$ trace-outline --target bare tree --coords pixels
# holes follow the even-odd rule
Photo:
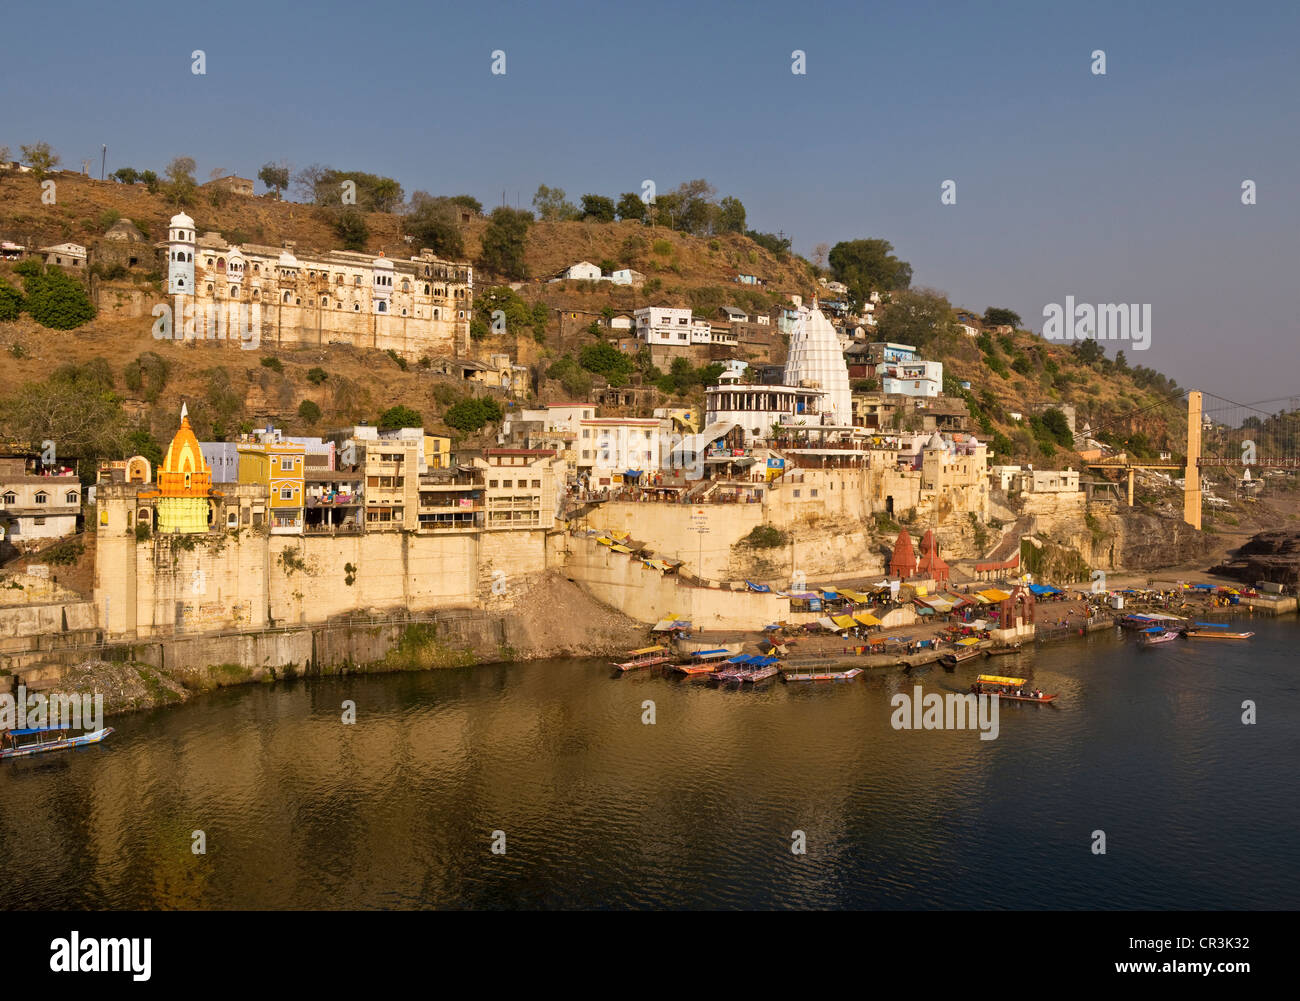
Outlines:
[[[813,263],[820,269],[825,269],[827,262],[830,248],[827,243],[823,242],[816,245],[813,250]]]

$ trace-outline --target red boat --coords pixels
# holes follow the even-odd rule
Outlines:
[[[666,648],[662,646],[653,646],[627,652],[630,660],[619,663],[613,663],[615,667],[624,672],[635,669],[667,663],[671,659]]]

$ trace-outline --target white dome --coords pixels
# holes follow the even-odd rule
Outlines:
[[[181,212],[171,218],[170,225],[173,228],[183,228],[192,229],[195,224],[193,219],[183,212]]]
[[[279,255],[278,264],[284,267],[291,267],[295,268],[299,266],[298,262],[295,256],[286,250]]]

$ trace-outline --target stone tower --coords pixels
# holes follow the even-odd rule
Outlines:
[[[183,212],[171,217],[169,225],[168,295],[192,295],[195,291],[195,276],[194,253],[196,236],[193,219]]]

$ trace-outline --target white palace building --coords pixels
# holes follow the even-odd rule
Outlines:
[[[170,220],[168,245],[168,294],[183,306],[258,305],[262,344],[343,344],[394,351],[410,359],[461,354],[468,348],[469,323],[472,318],[473,274],[470,264],[439,259],[429,249],[405,261],[347,251],[329,251],[302,257],[295,256],[292,243],[280,248],[250,244],[231,245],[214,232],[197,236],[194,220],[182,211]]]

